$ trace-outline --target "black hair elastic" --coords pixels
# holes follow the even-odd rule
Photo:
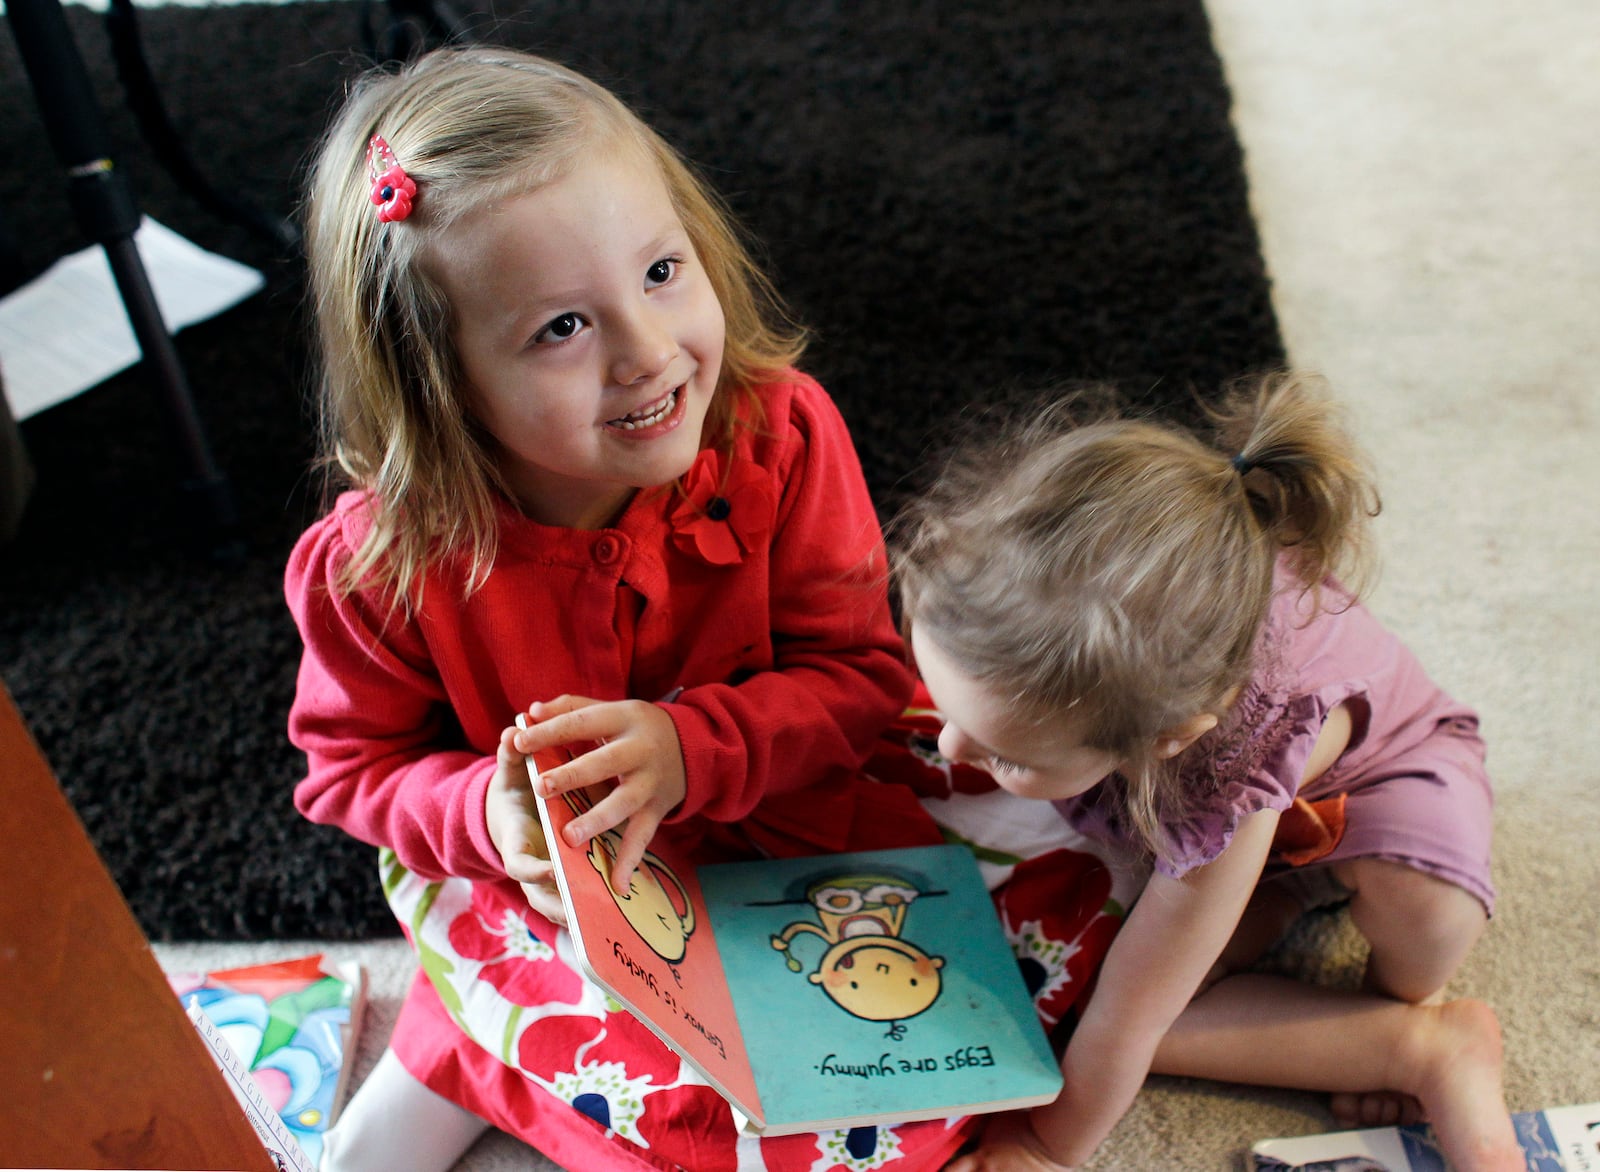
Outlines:
[[[1234,456],[1230,461],[1231,465],[1238,474],[1242,476],[1246,475],[1256,467],[1255,462],[1247,458],[1242,453]]]

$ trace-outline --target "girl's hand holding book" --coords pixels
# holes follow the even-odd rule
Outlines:
[[[624,893],[660,822],[683,801],[686,791],[686,773],[675,723],[661,706],[641,700],[603,702],[580,696],[565,695],[548,702],[534,703],[529,710],[530,726],[516,730],[511,746],[526,756],[554,746],[581,744],[590,746],[560,766],[539,772],[540,796],[547,798],[612,780],[613,788],[568,825],[565,833],[572,846],[581,847],[596,835],[623,825],[611,879],[613,890]]]
[[[525,756],[514,745],[515,727],[509,727],[502,732],[497,754],[497,766],[486,797],[486,818],[488,831],[504,862],[507,876],[520,884],[531,908],[557,924],[566,924],[566,916],[556,885],[548,847],[534,802]]]

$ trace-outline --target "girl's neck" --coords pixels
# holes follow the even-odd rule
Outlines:
[[[540,524],[552,527],[591,531],[612,527],[626,511],[639,490],[628,486],[619,486],[615,492],[586,499],[554,499],[548,494],[513,493],[513,502],[524,516]]]

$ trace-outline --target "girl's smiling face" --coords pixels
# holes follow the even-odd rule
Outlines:
[[[941,754],[951,761],[969,764],[988,771],[1003,789],[1023,797],[1058,801],[1085,793],[1117,769],[1121,761],[1112,753],[1087,746],[1069,710],[1053,720],[1039,722],[987,685],[964,674],[924,632],[913,623],[910,643],[918,670],[945,722],[937,743]]]
[[[434,247],[430,267],[450,302],[453,338],[464,377],[468,409],[495,440],[498,467],[526,515],[546,524],[594,529],[612,522],[636,489],[666,484],[686,472],[700,450],[702,428],[721,368],[725,318],[656,165],[629,147],[589,151],[567,174],[534,191],[474,210],[452,226]]]

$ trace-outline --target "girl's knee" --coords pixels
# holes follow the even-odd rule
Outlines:
[[[1378,859],[1354,860],[1350,867],[1355,881],[1349,883],[1356,901],[1373,909],[1383,909],[1412,928],[1426,933],[1435,926],[1453,935],[1469,934],[1475,939],[1487,924],[1487,914],[1479,899],[1457,884],[1403,863]]]
[[[1350,907],[1352,920],[1372,948],[1369,976],[1375,976],[1382,991],[1409,1001],[1423,1001],[1438,991],[1453,974],[1481,936],[1487,924],[1487,912],[1475,896],[1455,884],[1401,863],[1366,858],[1341,865],[1340,878],[1355,892]]]

